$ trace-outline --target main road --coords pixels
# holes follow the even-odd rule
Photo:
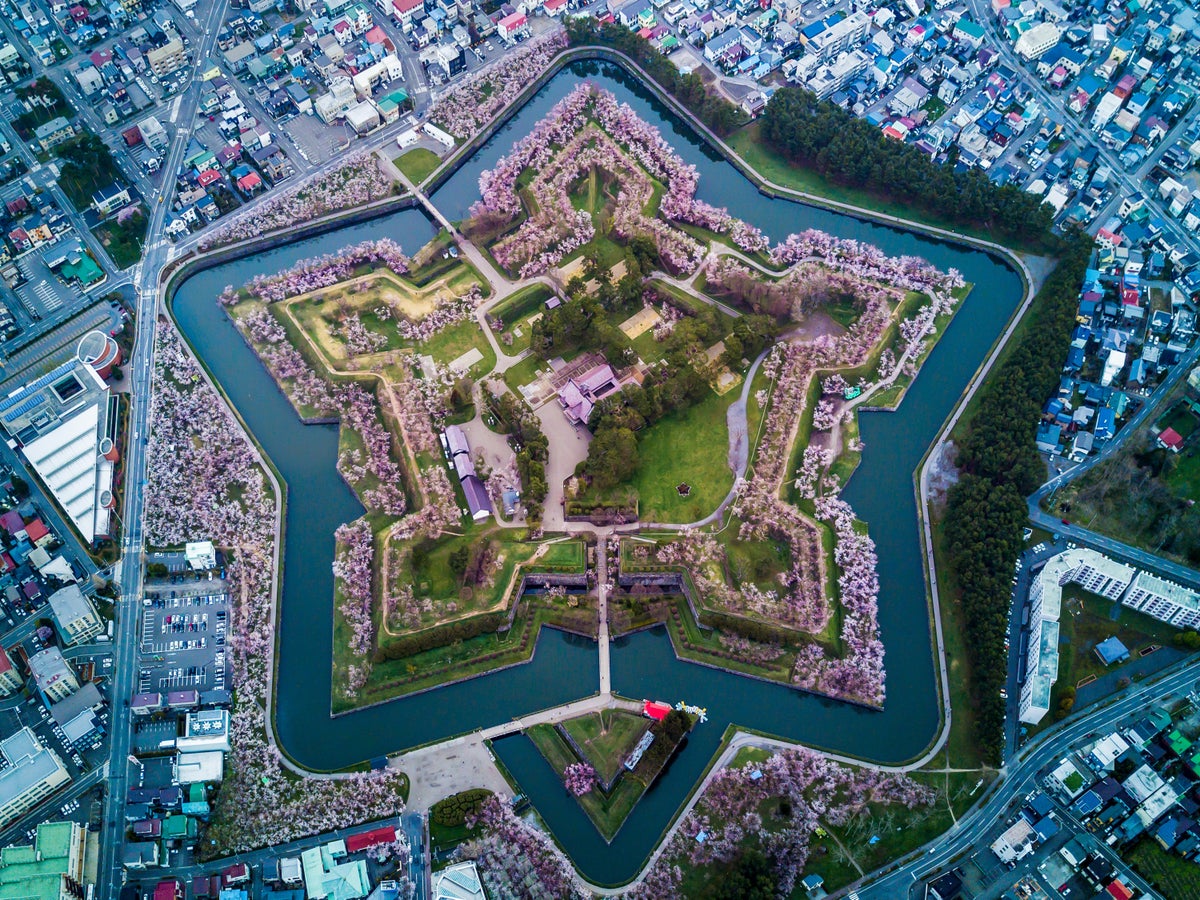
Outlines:
[[[131,412],[127,432],[125,510],[121,560],[114,572],[120,587],[114,647],[110,764],[100,845],[98,896],[116,900],[125,874],[119,856],[123,843],[124,804],[131,735],[128,701],[137,682],[136,632],[141,591],[145,471],[155,326],[158,316],[158,279],[161,268],[171,257],[164,233],[168,203],[164,193],[150,200],[150,215],[142,261],[136,266],[131,280],[136,290],[135,353],[128,372],[131,380]],[[177,128],[164,168],[167,173],[178,172],[191,133],[187,124],[194,120],[198,106],[201,81],[194,77],[180,100],[179,116],[185,127]],[[229,0],[220,0],[208,11],[206,35],[194,59],[204,61],[212,55]]]
[[[1151,685],[1136,684],[1117,694],[1116,699],[1078,718],[1072,718],[1047,732],[1041,740],[1031,744],[1002,768],[988,799],[958,820],[949,831],[910,854],[907,861],[891,872],[858,889],[859,896],[865,900],[893,900],[908,896],[916,881],[949,865],[971,851],[996,821],[1003,819],[1013,805],[1039,784],[1039,773],[1048,765],[1066,753],[1070,746],[1087,735],[1111,727],[1123,718],[1167,697],[1189,692],[1200,677],[1200,661],[1192,661]],[[1134,876],[1144,892],[1149,890]],[[1103,847],[1110,855],[1112,849]]]

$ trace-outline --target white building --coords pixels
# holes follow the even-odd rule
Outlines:
[[[223,777],[223,766],[224,754],[216,749],[209,751],[178,753],[174,765],[174,777],[176,782],[182,785],[186,784],[220,782]]]
[[[1033,852],[1036,840],[1036,833],[1033,828],[1024,817],[1018,817],[1016,821],[991,845],[991,849],[1002,862],[1006,863],[1018,860]]]
[[[216,568],[217,563],[215,545],[210,541],[197,541],[185,543],[185,557],[192,571],[204,571]]]
[[[1035,60],[1053,47],[1059,42],[1061,31],[1056,25],[1050,22],[1043,22],[1036,25],[1025,32],[1017,39],[1014,45],[1014,51],[1028,60]]]
[[[112,514],[114,465],[118,457],[113,442],[116,427],[115,400],[94,368],[75,358],[0,400],[0,424],[10,436],[10,446],[19,447],[35,472],[67,514],[88,545],[110,534]]]
[[[1122,599],[1123,604],[1133,609],[1147,614],[1159,620],[1180,628],[1200,628],[1200,594],[1176,583],[1141,570],[1133,580]]]
[[[443,869],[433,875],[433,900],[486,900],[486,895],[483,889],[475,863],[471,861],[465,861]]]
[[[1019,703],[1019,720],[1028,724],[1037,724],[1049,710],[1051,691],[1057,678],[1059,658],[1058,645],[1062,587],[1073,582],[1091,593],[1117,600],[1133,580],[1136,570],[1087,548],[1078,548],[1053,556],[1036,575],[1030,589],[1031,613],[1026,678],[1022,686]]]
[[[83,594],[77,584],[70,584],[51,595],[48,601],[57,624],[59,632],[67,646],[88,641],[100,634],[105,627],[89,598]]]
[[[805,52],[813,55],[822,61],[826,61],[862,42],[868,34],[872,21],[862,10],[856,10],[841,20],[828,26],[805,42]]]
[[[30,728],[24,728],[0,742],[0,751],[8,765],[0,771],[0,826],[7,826],[71,780],[68,772],[57,755],[51,750],[43,746]]]
[[[51,646],[29,657],[28,662],[29,669],[38,689],[50,703],[63,701],[80,688],[79,682],[74,672],[57,647]]]
[[[180,752],[192,753],[212,751],[229,752],[231,748],[229,738],[229,712],[225,709],[210,709],[190,712],[185,717],[184,735],[175,739],[175,746]]]

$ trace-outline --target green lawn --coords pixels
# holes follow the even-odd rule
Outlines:
[[[546,301],[553,296],[553,292],[543,284],[534,284],[515,292],[488,312],[488,319],[497,318],[503,323],[504,329],[496,335],[508,354],[516,355],[530,346],[532,326],[529,319],[541,313]]]
[[[413,347],[416,353],[423,355],[428,354],[438,363],[449,364],[473,348],[478,348],[483,358],[471,366],[469,372],[471,378],[478,379],[493,369],[496,361],[494,352],[474,319],[468,319],[439,331],[428,340]]]
[[[670,415],[646,429],[639,435],[638,446],[640,464],[632,482],[638,493],[640,519],[651,522],[687,523],[703,518],[714,511],[733,485],[733,475],[728,465],[728,430],[726,424],[726,410],[739,394],[737,388],[720,397],[714,392],[683,412]],[[684,482],[691,488],[688,496],[681,496],[676,488]]]
[[[431,150],[419,147],[411,149],[394,159],[396,166],[418,187],[441,163],[441,159]]]
[[[538,357],[530,355],[505,371],[503,376],[506,384],[519,397],[521,396],[519,388],[534,381],[539,370],[549,370],[549,366]]]
[[[582,540],[564,540],[547,545],[545,552],[535,561],[534,566],[542,570],[556,570],[583,571],[585,561],[585,546]]]
[[[411,568],[399,576],[412,584],[415,598],[430,598],[434,610],[422,617],[422,626],[432,625],[445,614],[447,601],[457,605],[457,613],[446,617],[453,618],[467,611],[488,609],[500,603],[516,566],[532,557],[536,548],[533,544],[508,540],[507,530],[494,525],[482,529],[470,528],[466,534],[445,536],[436,541],[424,541],[415,546],[410,560]],[[474,563],[480,553],[486,554],[488,577],[483,584],[464,587],[463,575],[453,565],[455,554],[466,550],[469,563]]]
[[[540,283],[527,286],[517,291],[498,303],[488,312],[489,316],[496,317],[509,324],[514,323],[541,309],[544,304],[553,294],[550,288]]]
[[[1131,660],[1139,659],[1139,651],[1153,645],[1170,646],[1177,630],[1148,616],[1101,597],[1086,592],[1074,585],[1064,589],[1060,626],[1060,659],[1058,677],[1051,694],[1051,712],[1055,711],[1064,696],[1080,683],[1103,675],[1115,668],[1104,665],[1094,651],[1095,646],[1110,637],[1117,636],[1131,653]],[[1033,733],[1054,723],[1056,716],[1050,715],[1028,730]]]
[[[607,842],[611,841],[646,789],[644,784],[630,773],[624,773],[614,786],[612,793],[606,796],[597,788],[576,799]],[[578,761],[576,755],[552,726],[542,724],[527,729],[526,734],[560,776],[568,765]]]
[[[641,716],[621,710],[603,710],[563,722],[564,728],[584,751],[589,761],[603,780],[611,780],[621,769],[624,760],[636,745],[649,726],[649,720]]]

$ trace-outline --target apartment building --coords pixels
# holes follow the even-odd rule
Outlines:
[[[1179,628],[1200,628],[1200,594],[1176,583],[1143,571],[1135,577],[1121,601],[1124,605]]]

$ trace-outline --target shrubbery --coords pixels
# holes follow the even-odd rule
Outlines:
[[[494,795],[489,790],[478,788],[454,794],[434,804],[430,812],[430,822],[445,827],[458,827],[464,825],[468,817],[477,816],[488,798]]]
[[[416,654],[474,638],[484,634],[495,633],[506,622],[507,613],[497,612],[472,617],[391,639],[376,654],[378,661],[401,659]]]

